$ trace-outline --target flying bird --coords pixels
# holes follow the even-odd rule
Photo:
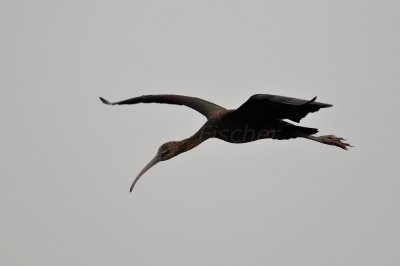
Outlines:
[[[251,97],[237,109],[226,109],[216,104],[199,98],[179,95],[146,95],[116,102],[110,102],[101,97],[100,100],[107,105],[125,105],[141,103],[159,103],[166,104],[183,105],[193,109],[205,116],[207,120],[203,126],[192,136],[183,140],[167,142],[160,146],[155,156],[143,169],[134,180],[130,188],[130,193],[139,179],[143,174],[158,162],[168,160],[184,152],[191,150],[209,138],[217,138],[230,143],[245,143],[267,138],[280,140],[296,138],[304,138],[325,144],[339,147],[345,150],[352,145],[345,142],[345,139],[333,135],[315,136],[318,131],[316,128],[302,127],[291,123],[285,120],[290,120],[297,123],[308,114],[315,112],[322,108],[332,107],[332,104],[321,103],[316,101],[316,97],[310,100],[305,100],[282,96],[265,94],[256,94]]]

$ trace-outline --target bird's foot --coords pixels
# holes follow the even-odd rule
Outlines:
[[[345,142],[344,143],[345,139],[338,137],[337,137],[334,135],[327,135],[323,136],[319,136],[318,138],[322,144],[323,143],[329,145],[333,145],[341,148],[345,150],[346,150],[350,147],[354,147],[349,144]]]

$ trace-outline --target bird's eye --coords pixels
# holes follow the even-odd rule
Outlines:
[[[164,151],[160,151],[161,156],[162,155],[165,155],[170,151],[166,150],[162,150]]]

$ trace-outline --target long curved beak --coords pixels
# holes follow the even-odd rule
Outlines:
[[[130,188],[130,191],[131,193],[135,185],[141,176],[148,170],[153,166],[159,162],[161,161],[161,157],[158,153],[143,169],[138,175],[133,182]]]

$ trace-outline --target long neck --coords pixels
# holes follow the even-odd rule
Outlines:
[[[201,129],[192,136],[188,138],[177,142],[178,149],[179,153],[185,152],[190,150],[194,148],[200,144],[204,141],[209,138]]]

